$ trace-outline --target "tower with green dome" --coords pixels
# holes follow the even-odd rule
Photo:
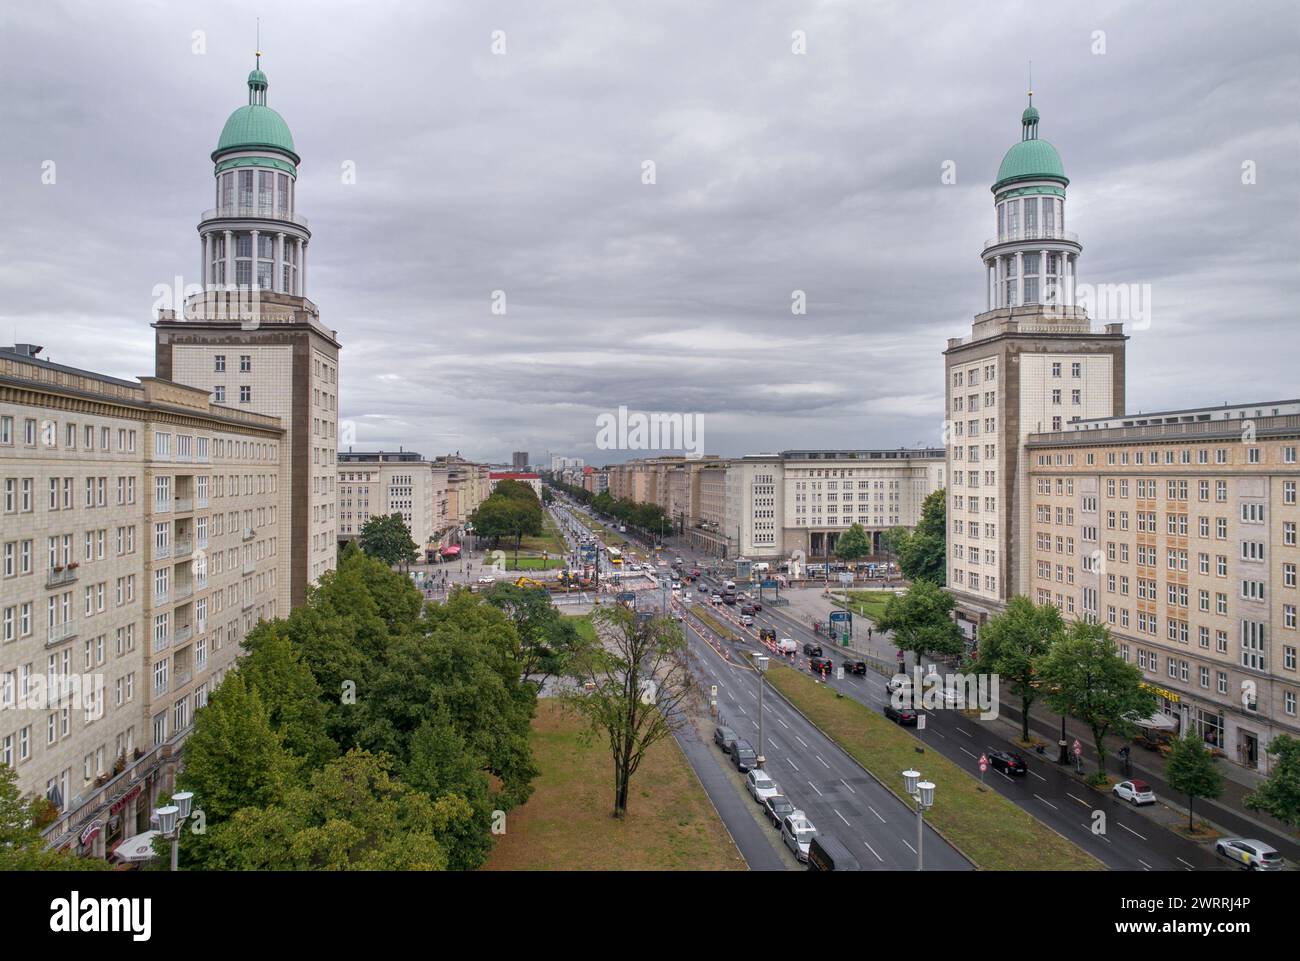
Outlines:
[[[1050,466],[1067,476],[1045,478],[1048,466],[1034,444],[1070,430],[1071,422],[1121,414],[1125,406],[1125,336],[1119,322],[1094,328],[1074,282],[1081,243],[1066,227],[1066,193],[1069,183],[1057,148],[1039,136],[1040,115],[1031,94],[1021,117],[1021,138],[1005,152],[993,183],[996,234],[982,245],[986,300],[966,336],[949,338],[944,354],[947,505],[947,590],[953,597],[956,622],[976,644],[979,630],[1016,595],[1028,595],[1037,603],[1055,603],[1066,615],[1098,619],[1103,586],[1099,551],[1096,478],[1075,480],[1071,471],[1084,465],[1058,459]],[[1033,536],[1036,522],[1044,517],[1073,518],[1077,511],[1084,535],[1076,547],[1075,538]]]
[[[295,192],[299,160],[287,122],[267,104],[268,79],[260,67],[260,51],[254,70],[247,75],[248,102],[229,114],[211,157],[214,165],[215,206],[203,214],[198,227],[202,248],[202,279],[205,287],[234,285],[305,298],[307,250],[311,234],[306,219],[297,213]]]
[[[1069,181],[1056,148],[1038,135],[1040,113],[1033,105],[1031,90],[1028,105],[1021,116],[1022,138],[1005,153],[991,189],[994,196],[997,235],[986,241],[982,254],[987,274],[986,310],[1034,304],[1074,305],[1075,272],[1082,247],[1076,234],[1065,229],[1065,200]]]

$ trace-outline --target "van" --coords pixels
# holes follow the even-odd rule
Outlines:
[[[798,651],[798,646],[795,640],[788,637],[783,637],[777,643],[777,650],[783,654],[792,654]]]
[[[807,859],[808,869],[819,871],[862,871],[861,865],[848,848],[832,835],[818,834],[810,841]]]

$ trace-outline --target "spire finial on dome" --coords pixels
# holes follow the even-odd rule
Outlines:
[[[249,99],[248,104],[266,106],[266,92],[268,85],[266,75],[260,70],[260,18],[257,20],[257,43],[255,49],[255,69],[248,75]]]
[[[1028,105],[1022,115],[1022,140],[1037,139],[1037,126],[1039,119],[1039,114],[1032,102],[1033,93],[1032,74],[1032,59],[1029,63],[1029,76]]]

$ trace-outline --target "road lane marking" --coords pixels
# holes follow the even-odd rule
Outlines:
[[[872,807],[868,805],[869,810],[882,822],[880,823],[886,823],[885,819]]]
[[[783,721],[779,716],[775,718],[780,724],[788,730],[790,726]]]
[[[905,845],[915,854],[917,850],[910,845],[905,838],[900,838]]]
[[[1087,808],[1090,807],[1085,801],[1073,795],[1066,791],[1068,797],[1076,801],[1082,805]]]
[[[1186,865],[1188,870],[1194,870],[1194,866],[1180,857],[1176,857],[1177,860]]]
[[[1036,777],[1040,780],[1046,782],[1047,780],[1046,778],[1038,774],[1031,769],[1030,768],[1029,773]]]
[[[1041,795],[1034,794],[1034,797],[1046,804],[1054,810],[1059,810],[1055,805],[1040,796]]]
[[[1116,821],[1118,825],[1128,831],[1132,834],[1145,842],[1148,839],[1139,834],[1120,822]]]
[[[864,840],[864,844],[878,860],[882,863],[884,863],[882,858],[869,843]]]
[[[962,752],[973,758],[977,758],[978,756],[968,750],[964,748],[959,748]]]
[[[820,755],[814,755],[829,771],[830,765],[821,758]]]
[[[971,738],[975,737],[973,734],[958,726],[956,730],[962,733]]]
[[[793,761],[787,758],[787,763],[789,763],[792,768],[797,772],[799,771],[799,768],[795,765]]]
[[[846,826],[851,826],[847,819],[845,819],[841,813],[836,809],[832,809],[834,812],[841,820]]]
[[[822,792],[818,789],[814,783],[809,780],[807,782],[819,796],[824,796]]]
[[[802,738],[797,735],[795,735],[796,740],[798,740],[800,744],[806,748],[810,747]]]
[[[852,793],[856,794],[855,790],[852,786],[848,784],[848,782],[841,778],[841,783],[843,783],[846,788]]]
[[[1092,833],[1094,837],[1098,837],[1107,843],[1111,843],[1109,839],[1104,835],[1098,835],[1093,832],[1091,827],[1087,824],[1082,824],[1080,825],[1087,833]]]
[[[1138,860],[1148,871],[1152,870],[1151,866],[1144,861],[1139,858]]]

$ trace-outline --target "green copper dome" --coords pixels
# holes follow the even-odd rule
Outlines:
[[[223,128],[213,158],[227,151],[242,149],[270,149],[287,153],[293,157],[295,164],[298,160],[290,130],[281,116],[266,104],[267,77],[258,67],[248,74],[249,103],[237,109],[230,115]]]
[[[992,189],[995,193],[1011,183],[1028,180],[1053,180],[1065,185],[1069,184],[1058,151],[1048,142],[1038,138],[1039,111],[1031,103],[1022,114],[1022,140],[1007,151],[1001,163]]]

